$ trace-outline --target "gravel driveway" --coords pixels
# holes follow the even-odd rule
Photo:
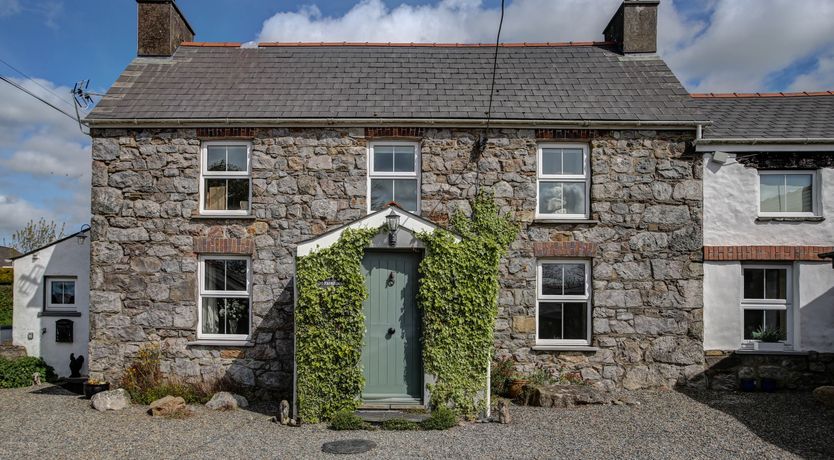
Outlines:
[[[47,386],[0,391],[0,458],[183,458],[293,458],[338,457],[320,452],[322,442],[339,439],[362,438],[374,440],[379,446],[371,452],[347,458],[794,458],[834,458],[834,411],[821,409],[808,394],[738,394],[658,392],[636,392],[640,406],[589,406],[566,410],[513,407],[514,424],[469,424],[444,432],[334,432],[321,425],[308,425],[301,428],[283,427],[270,422],[267,408],[260,413],[246,410],[216,413],[198,407],[192,417],[185,419],[150,418],[139,405],[121,412],[98,413],[89,407],[88,402],[57,387]]]

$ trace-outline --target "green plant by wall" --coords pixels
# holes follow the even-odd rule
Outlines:
[[[4,267],[0,269],[0,285],[6,284],[11,285],[13,282],[13,269],[10,267]]]
[[[364,249],[379,229],[346,229],[338,241],[330,247],[318,250],[297,260],[296,279],[298,296],[295,313],[296,329],[296,363],[297,381],[296,386],[299,414],[304,421],[314,423],[324,419],[329,419],[336,413],[343,410],[355,410],[365,381],[360,367],[364,328],[363,303],[368,295],[361,269]],[[325,286],[319,284],[327,280],[337,280],[339,285]]]
[[[491,362],[494,344],[493,340],[499,288],[499,263],[519,231],[518,225],[508,216],[499,214],[499,209],[491,194],[481,192],[472,203],[472,217],[457,213],[452,219],[452,228],[462,238],[457,242],[449,232],[441,230],[418,235],[426,246],[426,254],[420,265],[419,305],[423,312],[423,356],[425,371],[436,376],[436,382],[429,386],[432,406],[437,408],[451,404],[457,413],[464,416],[473,416],[485,408],[486,382],[486,374]]]
[[[14,388],[32,385],[33,381],[33,374],[36,372],[40,374],[42,381],[54,381],[56,377],[53,368],[45,363],[42,358],[30,357],[23,357],[12,359],[0,358],[0,388]]]
[[[0,326],[11,326],[13,321],[13,290],[11,285],[0,284]]]

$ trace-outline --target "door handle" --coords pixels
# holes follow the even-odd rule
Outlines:
[[[389,327],[389,328],[387,332],[389,335],[393,335],[396,331],[393,327]]]

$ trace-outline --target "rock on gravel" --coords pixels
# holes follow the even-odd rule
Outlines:
[[[186,409],[186,405],[185,400],[181,397],[166,396],[162,398],[152,402],[148,411],[153,416],[169,416]]]
[[[816,388],[813,392],[814,397],[823,405],[829,408],[834,409],[834,386],[821,386]]]
[[[219,392],[214,394],[210,401],[205,404],[206,408],[213,410],[235,410],[239,408],[245,408],[248,406],[248,402],[245,397],[228,392]]]
[[[91,398],[91,406],[98,411],[103,412],[110,410],[117,411],[124,409],[130,405],[130,395],[123,389],[114,389],[116,390],[105,391],[97,393]]]

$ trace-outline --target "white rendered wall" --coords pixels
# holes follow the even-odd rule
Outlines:
[[[746,167],[735,162],[735,156],[744,154],[731,154],[727,163],[723,166],[711,161],[712,154],[707,152],[704,156],[703,193],[704,197],[704,245],[816,245],[823,246],[834,245],[834,169],[821,169],[817,182],[820,186],[821,211],[826,220],[819,222],[757,222],[758,210],[758,174],[756,168]]]
[[[85,361],[80,373],[86,375],[88,358],[87,354],[89,337],[89,287],[90,241],[89,235],[82,244],[74,237],[14,261],[14,290],[13,343],[25,347],[29,356],[40,356],[52,367],[59,376],[70,376],[69,357],[71,353],[84,356]],[[70,317],[38,316],[44,309],[45,291],[44,278],[54,276],[76,277],[75,305],[81,317]],[[55,321],[65,318],[73,321],[73,343],[55,343]],[[31,332],[32,339],[27,338]]]
[[[793,262],[794,349],[800,351],[834,352],[834,270],[829,262]],[[742,311],[740,306],[743,280],[741,262],[704,262],[704,350],[735,350],[740,347],[742,340]]]

